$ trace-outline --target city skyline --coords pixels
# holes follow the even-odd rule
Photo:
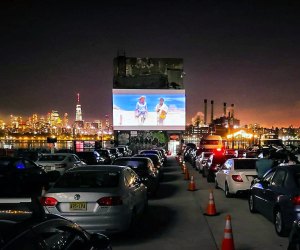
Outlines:
[[[157,1],[145,2],[132,0],[126,1],[113,1],[102,3],[88,3],[84,1],[46,1],[41,2],[29,1],[1,1],[0,29],[3,35],[0,41],[0,72],[0,118],[4,119],[11,114],[27,117],[33,113],[42,114],[56,110],[62,113],[68,113],[71,121],[75,119],[76,94],[80,92],[83,116],[88,120],[101,119],[106,115],[112,116],[113,59],[121,49],[128,57],[182,58],[185,72],[184,85],[186,90],[187,106],[187,123],[198,112],[204,112],[203,99],[214,100],[215,106],[215,118],[222,116],[222,103],[235,104],[235,114],[242,124],[257,123],[267,127],[277,127],[300,126],[300,103],[298,94],[300,75],[299,69],[300,59],[299,7],[295,1],[268,4],[264,1],[199,1],[193,0]]]

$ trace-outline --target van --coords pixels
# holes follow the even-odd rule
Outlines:
[[[223,147],[222,141],[222,137],[218,135],[206,135],[205,137],[204,135],[200,141],[199,149],[206,152],[208,151],[221,150]]]

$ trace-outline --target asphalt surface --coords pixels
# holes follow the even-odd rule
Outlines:
[[[134,232],[115,235],[111,236],[113,249],[139,249],[143,250],[158,249],[207,249],[209,250],[220,249],[222,244],[226,219],[226,215],[230,215],[235,249],[247,250],[258,249],[287,249],[288,243],[288,239],[277,236],[272,223],[259,214],[253,214],[249,213],[247,198],[246,196],[231,198],[226,198],[223,191],[214,187],[214,183],[209,183],[187,163],[190,174],[194,176],[196,187],[196,191],[187,191],[188,187],[189,181],[185,180],[181,168],[174,157],[169,157],[167,166],[164,169],[164,176],[156,197],[149,200],[149,207],[147,212],[140,221],[137,228]],[[208,206],[209,196],[211,189],[213,192],[215,205],[218,215],[214,216],[208,216],[204,215]]]

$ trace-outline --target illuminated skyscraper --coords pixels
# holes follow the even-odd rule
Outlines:
[[[81,105],[79,104],[80,96],[78,92],[77,96],[77,100],[78,102],[76,106],[76,117],[75,121],[83,121],[82,116],[82,114]]]

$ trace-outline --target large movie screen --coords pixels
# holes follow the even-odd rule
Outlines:
[[[113,89],[113,125],[115,130],[185,130],[185,90],[165,89]]]

